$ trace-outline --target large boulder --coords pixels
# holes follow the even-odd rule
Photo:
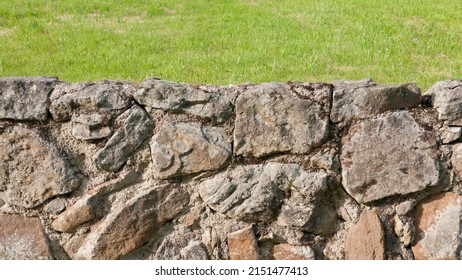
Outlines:
[[[352,127],[349,134],[342,139],[342,151],[341,155],[342,173],[342,182],[346,190],[358,203],[365,203],[396,195],[402,195],[417,192],[436,185],[439,181],[439,167],[436,143],[433,133],[423,130],[408,111],[399,111],[374,119],[366,120]]]
[[[32,120],[45,121],[48,117],[48,104],[49,96],[57,79],[56,77],[11,77],[9,78],[0,78],[0,119],[27,120]]]
[[[152,138],[151,145],[151,152],[155,179],[162,179],[205,171],[218,169],[226,163],[232,154],[230,141],[227,139],[223,129],[216,127],[204,127],[198,123],[180,123],[178,124],[164,123],[157,134]]]
[[[321,85],[319,89],[315,89],[306,96],[302,96],[290,90],[289,85],[276,83],[269,83],[253,86],[239,96],[236,101],[236,116],[234,134],[234,151],[236,155],[242,155],[246,157],[262,157],[273,154],[282,153],[305,154],[310,152],[325,141],[328,135],[329,122],[327,104],[322,104],[316,95],[330,95],[330,87]]]
[[[0,198],[9,204],[28,208],[32,208],[37,206],[49,199],[57,195],[69,193],[78,188],[82,179],[76,175],[57,148],[46,141],[35,131],[19,126],[14,126],[6,129],[0,136]]]

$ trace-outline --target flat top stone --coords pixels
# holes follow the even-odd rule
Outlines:
[[[343,146],[341,155],[342,175],[342,183],[349,194],[360,203],[366,203],[395,195],[413,193],[437,185],[439,178],[439,168],[435,137],[431,131],[424,131],[408,111],[399,111],[374,119],[364,121],[352,127],[349,134],[342,139]]]
[[[255,86],[250,88],[236,99],[236,117],[234,133],[234,140],[235,154],[247,157],[262,157],[277,153],[307,154],[327,139],[329,125],[328,114],[322,104],[306,97],[301,98],[295,93],[290,91],[285,84],[269,83]]]

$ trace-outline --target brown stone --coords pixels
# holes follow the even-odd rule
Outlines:
[[[374,210],[364,210],[359,219],[358,223],[350,228],[347,233],[345,244],[345,260],[383,260],[385,256],[384,251],[384,235],[380,220]]]
[[[252,226],[244,229],[234,232],[228,234],[227,237],[228,242],[229,256],[230,260],[258,260],[259,258],[258,246],[256,238],[252,229]]]
[[[315,256],[314,252],[312,248],[308,246],[295,246],[288,244],[279,244],[274,246],[272,250],[273,258],[276,260],[315,260]]]
[[[462,199],[462,196],[448,192],[435,195],[423,201],[416,206],[415,216],[416,234],[416,242],[412,249],[415,259],[420,260],[433,259],[431,260],[452,259],[459,259],[460,254],[461,238]]]
[[[38,260],[51,259],[53,258],[49,247],[47,238],[39,218],[29,218],[16,215],[0,214],[0,259],[17,260]]]
[[[99,205],[103,196],[109,193],[122,189],[122,188],[135,182],[139,175],[137,172],[129,171],[119,176],[120,177],[97,186],[85,194],[74,204],[64,212],[58,216],[58,217],[51,225],[54,230],[62,232],[70,232],[74,230],[79,226],[96,218]]]
[[[108,215],[87,237],[76,255],[76,259],[117,259],[135,250],[154,237],[163,224],[172,219],[189,203],[189,193],[180,187],[169,184],[151,187],[139,191],[137,195],[124,204],[117,207],[111,211]]]

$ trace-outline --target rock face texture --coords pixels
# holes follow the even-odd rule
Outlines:
[[[361,215],[357,224],[352,227],[348,230],[345,245],[345,259],[350,260],[382,260],[385,258],[384,239],[384,235],[381,223],[375,211],[365,210]]]
[[[461,259],[462,125],[462,81],[440,81],[424,94],[414,85],[381,86],[370,80],[317,83],[294,82],[232,85],[228,86],[193,85],[150,79],[138,84],[116,81],[70,83],[47,77],[0,78],[0,259],[141,259],[164,260],[270,259],[283,260],[342,259]]]
[[[432,259],[437,259],[441,260],[448,259],[460,259],[462,240],[461,241],[462,209],[462,197],[453,193],[443,193],[428,198],[417,205],[415,216],[417,230],[416,243],[412,248],[415,258],[419,260]]]
[[[44,231],[41,223],[38,218],[28,218],[16,215],[12,215],[0,214],[0,259],[15,260],[42,260],[53,259],[46,235]]]
[[[41,138],[36,131],[31,130],[18,126],[6,130],[0,137],[0,198],[10,204],[30,208],[36,207],[48,199],[54,196],[71,192],[79,186],[80,180],[56,148]]]
[[[219,169],[227,162],[231,155],[231,143],[227,140],[223,130],[220,128],[214,127],[206,128],[197,123],[185,123],[175,124],[165,123],[153,138],[151,143],[151,152],[155,178],[160,179],[197,173],[203,171]]]
[[[328,114],[323,105],[314,99],[310,99],[310,95],[319,95],[326,94],[327,90],[315,90],[307,96],[300,96],[289,91],[284,84],[270,83],[252,87],[238,97],[236,101],[236,118],[234,134],[234,140],[235,154],[250,157],[262,157],[273,154],[280,153],[306,154],[323,143],[328,133]]]
[[[354,197],[359,203],[366,203],[391,196],[411,193],[423,190],[431,186],[437,185],[439,178],[439,171],[436,141],[432,133],[421,128],[409,112],[403,111],[388,114],[382,117],[362,122],[350,129],[350,134],[344,137],[341,158],[343,184],[348,193]]]
[[[0,119],[31,120],[45,121],[48,117],[48,110],[47,106],[49,96],[57,79],[53,77],[12,77],[10,78],[0,78]]]

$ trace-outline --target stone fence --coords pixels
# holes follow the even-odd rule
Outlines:
[[[150,78],[139,84],[115,81],[68,83],[52,77],[12,77],[0,79],[0,259],[328,259],[460,259],[461,243],[462,187],[462,81],[440,81],[422,95],[417,85],[380,86],[370,80],[317,83],[287,82],[222,86],[181,84]]]

